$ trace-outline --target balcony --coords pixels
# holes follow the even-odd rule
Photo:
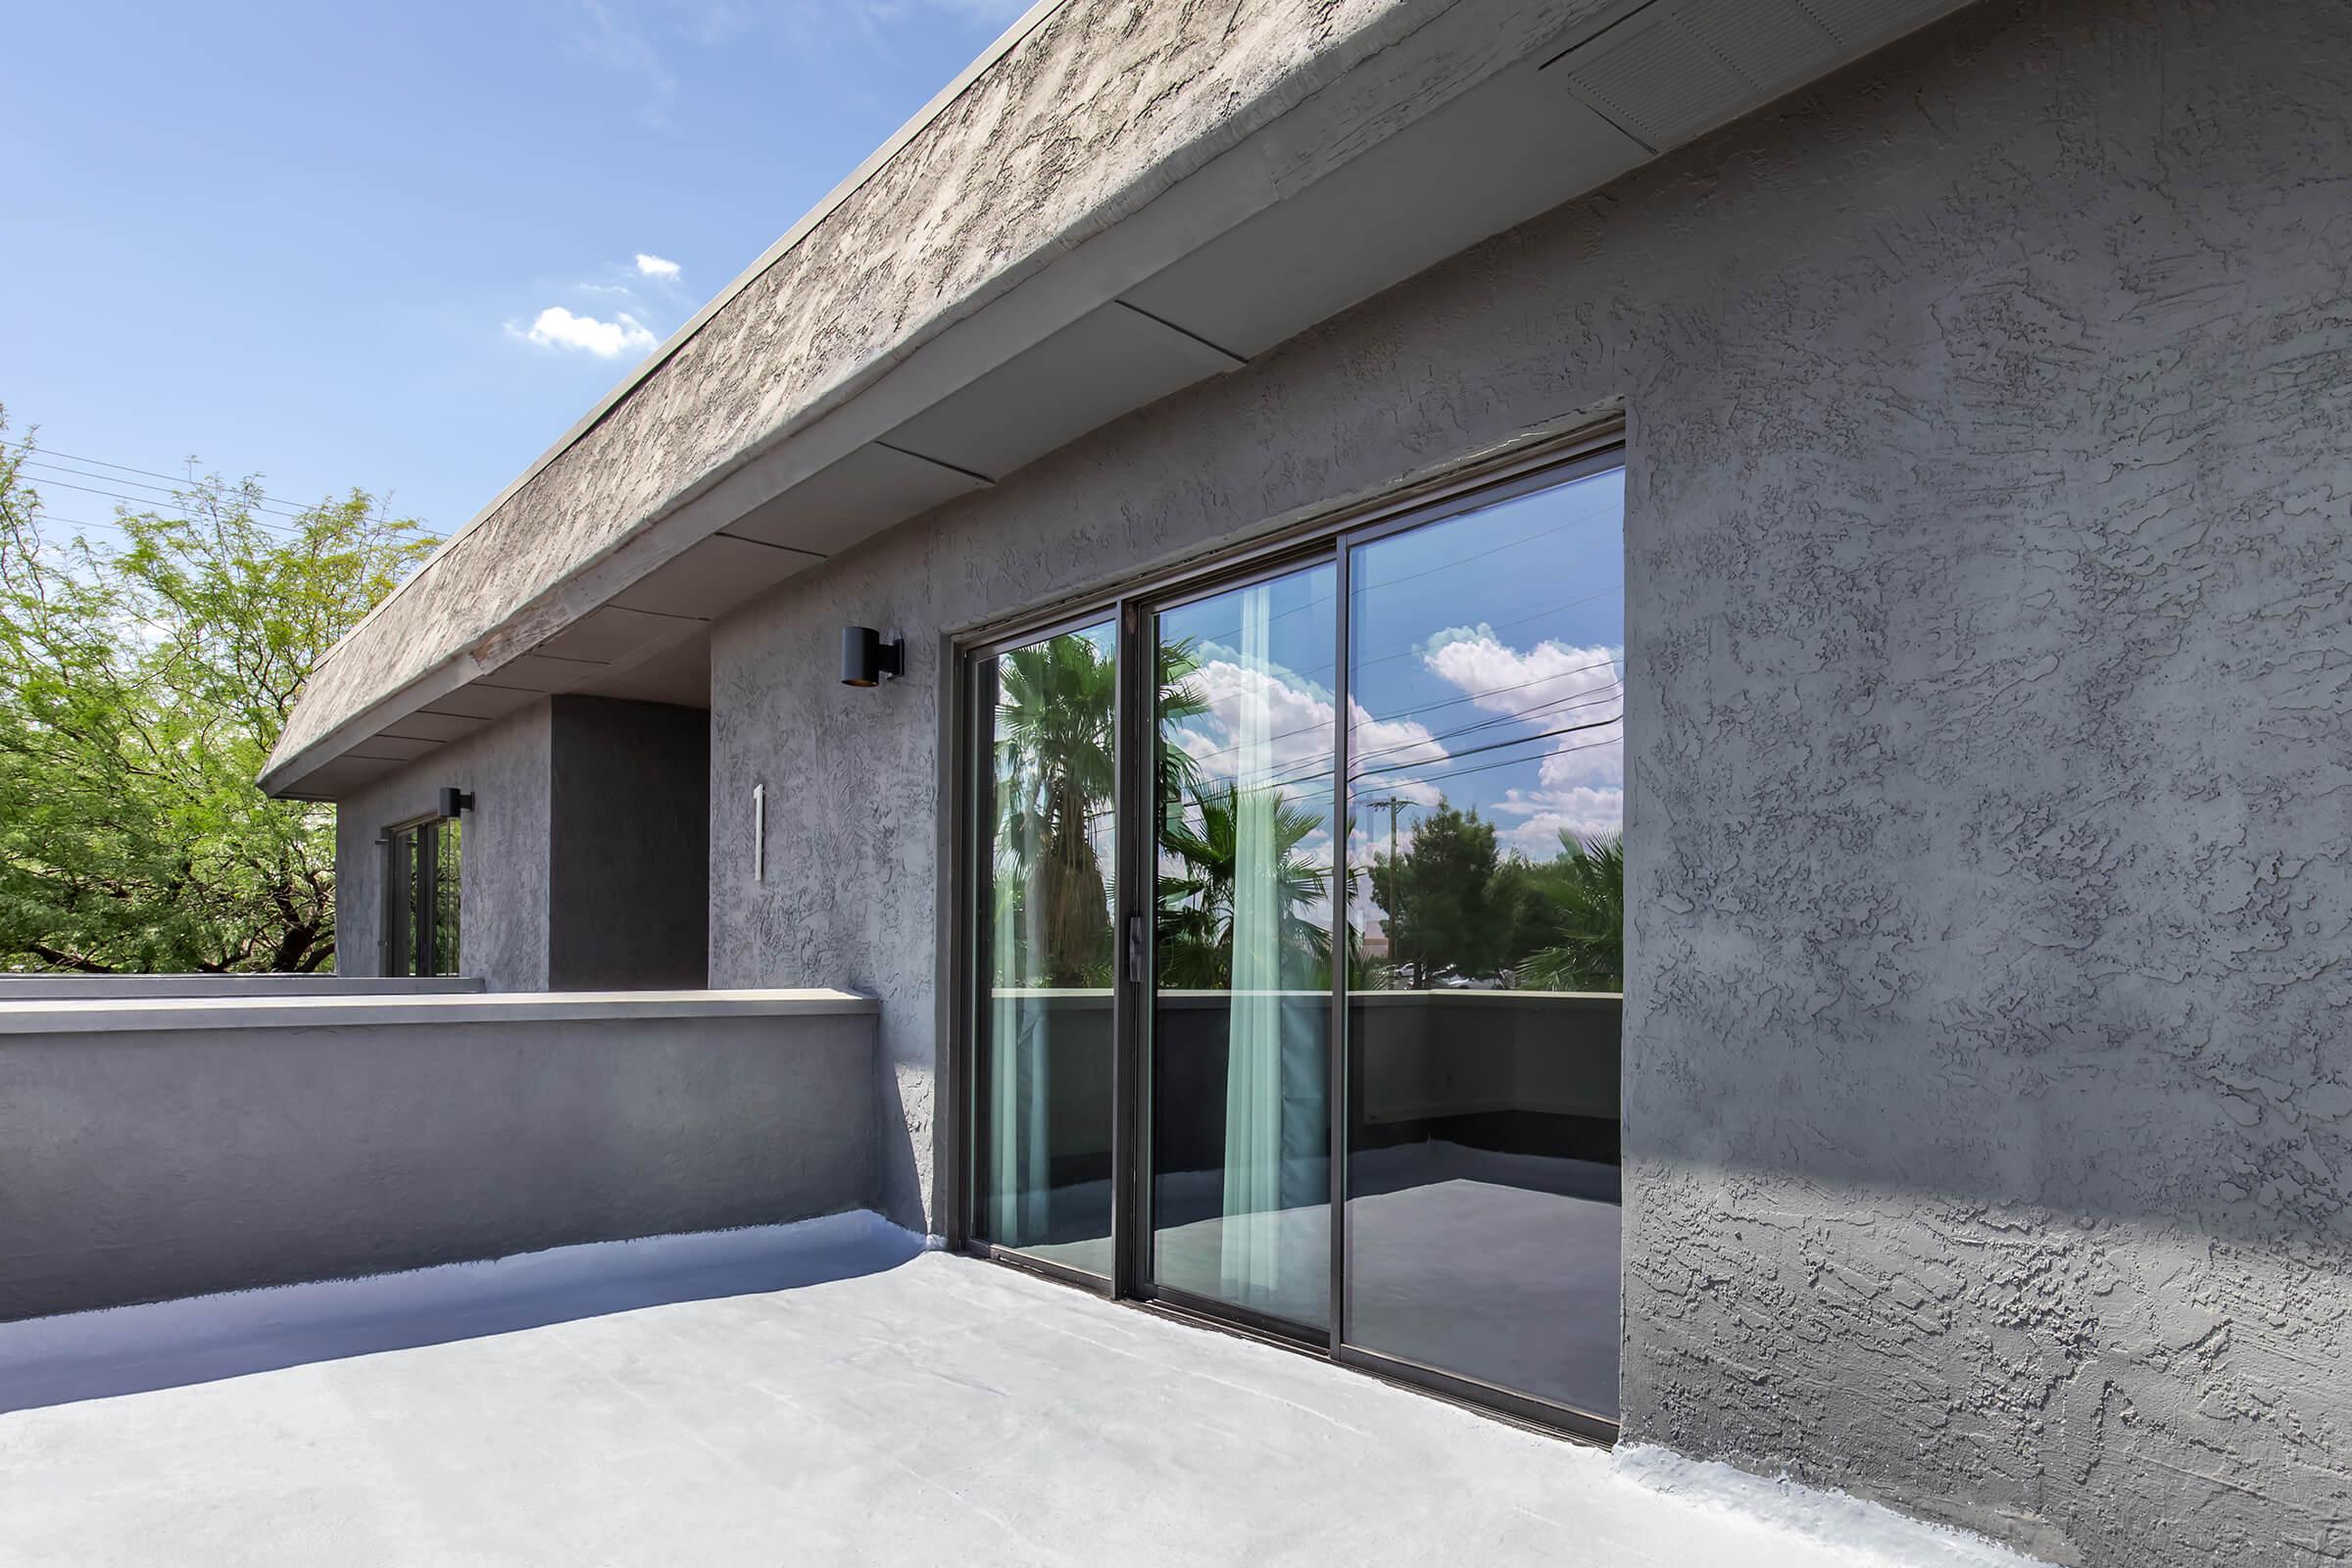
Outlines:
[[[1231,1564],[1426,1562],[1985,1568],[2027,1560],[1870,1506],[1637,1448],[1611,1457],[1271,1348],[1104,1303],[1005,1268],[936,1252],[866,1214],[785,1227],[575,1249],[502,1261],[0,1326],[0,1387],[52,1403],[0,1415],[0,1504],[12,1563],[173,1562],[432,1564],[701,1563]]]
[[[2020,1564],[2026,1560],[1868,1505],[1631,1446],[1611,1456],[1282,1349],[934,1249],[878,1217],[876,1003],[842,991],[504,995],[385,985],[0,1004],[0,1464],[9,1563],[231,1561],[242,1563],[1007,1562],[1599,1561],[1626,1564]],[[1412,1120],[1484,1114],[1498,1095],[1614,1112],[1512,1045],[1440,1083],[1414,1075],[1431,1020],[1506,1045],[1529,999],[1421,994],[1364,998],[1372,1108]]]

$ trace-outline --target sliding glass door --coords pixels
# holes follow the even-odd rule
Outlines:
[[[1349,939],[1373,957],[1348,1004],[1345,1344],[1370,1353],[1612,1420],[1617,1412],[1619,1245],[1619,1047],[1622,978],[1624,716],[1622,471],[1607,471],[1348,547]]]
[[[1011,647],[976,662],[972,695],[974,852],[972,1127],[975,1239],[1107,1281],[1112,1275],[1115,835],[1114,789],[1117,664],[1112,622],[1102,622]]]
[[[1619,1041],[1624,950],[1623,472],[1604,455],[1329,532],[1264,564],[1140,589],[1074,628],[991,646],[970,660],[966,1233],[991,1250],[1322,1349],[1337,1358],[1591,1432],[1615,1421],[1619,1323]]]
[[[1330,1289],[1332,929],[1335,567],[1327,562],[1157,610],[1152,622],[1160,677],[1154,703],[1152,970],[1150,1015],[1152,1280],[1159,1287],[1306,1329],[1328,1324]]]

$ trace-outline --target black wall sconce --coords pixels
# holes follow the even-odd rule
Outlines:
[[[474,805],[473,793],[453,787],[443,787],[439,792],[439,816],[455,819],[464,810],[470,810]]]
[[[897,678],[904,673],[904,638],[896,638],[886,643],[878,631],[871,627],[850,626],[843,629],[841,674],[842,683],[853,687],[869,688],[877,686],[883,678]]]

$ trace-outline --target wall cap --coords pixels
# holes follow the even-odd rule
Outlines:
[[[165,1031],[476,1023],[587,1022],[688,1017],[757,1017],[879,1014],[877,998],[828,988],[607,992],[452,994],[388,996],[157,998],[97,1001],[0,1002],[0,1037],[74,1034],[141,1035]]]

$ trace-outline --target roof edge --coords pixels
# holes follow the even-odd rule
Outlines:
[[[616,537],[533,597],[538,604],[639,541],[644,526],[675,514],[745,466],[841,411],[947,331],[992,304],[1026,287],[1089,241],[1119,225],[1349,74],[1365,58],[1385,52],[1453,7],[1450,1],[1436,14],[1398,16],[1389,27],[1367,27],[1344,67],[1319,58],[1283,74],[1253,103],[1260,109],[1135,172],[1064,231],[999,271],[979,293],[943,306],[910,333],[651,508],[629,533]],[[979,60],[841,185],[628,377],[531,467],[508,486],[331,647],[319,667],[430,570],[466,533],[501,511],[514,494],[597,426],[697,330],[775,264],[986,72],[1062,6],[1065,0],[1041,0]],[[487,672],[470,643],[456,650],[291,753],[274,752],[256,782],[265,793],[281,797],[372,729]]]
[[[425,560],[329,646],[318,662],[322,666],[389,605],[425,576],[458,540],[493,515],[517,492],[583,438],[701,331],[710,319],[795,248],[848,199],[890,163],[981,77],[1068,0],[1038,0],[762,253],[615,383],[606,394],[465,523],[442,538]]]

